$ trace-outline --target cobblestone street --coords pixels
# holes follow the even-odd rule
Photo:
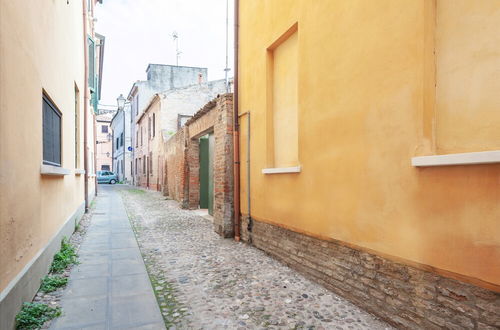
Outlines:
[[[168,200],[158,192],[145,191],[124,186],[115,186],[121,193],[134,229],[167,326],[172,328],[235,329],[275,328],[294,329],[389,329],[389,325],[309,280],[255,248],[227,239],[222,239],[214,233],[211,222],[195,212],[180,209],[177,202]]]

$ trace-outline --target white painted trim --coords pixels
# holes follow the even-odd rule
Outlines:
[[[83,169],[75,169],[74,172],[75,175],[80,175],[85,174],[85,170]]]
[[[41,167],[40,171],[41,175],[61,176],[68,175],[72,172],[68,169],[56,166],[49,165],[45,164],[42,164]]]
[[[487,164],[500,163],[500,150],[496,150],[494,151],[472,152],[466,153],[462,153],[439,155],[412,157],[412,165],[416,167],[433,166],[461,165]]]
[[[300,173],[301,171],[301,166],[296,166],[294,167],[274,168],[268,168],[262,169],[262,173],[265,174],[275,174],[294,173]]]

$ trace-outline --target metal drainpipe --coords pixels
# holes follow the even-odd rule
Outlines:
[[[250,113],[251,112],[247,111],[239,115],[239,117],[247,116],[247,152],[246,157],[247,181],[247,202],[248,218],[248,222],[247,229],[250,233],[252,231],[253,223],[253,221],[251,217],[251,210],[250,187],[250,134],[250,129],[251,125],[250,120]],[[251,242],[251,235],[249,238],[249,242]]]
[[[234,162],[233,166],[234,182],[233,188],[234,192],[234,196],[233,200],[234,204],[234,225],[235,241],[240,242],[240,172],[239,149],[239,139],[238,96],[238,68],[239,60],[238,62],[239,50],[239,0],[235,0],[234,17],[235,22],[234,29],[234,46],[235,50],[234,61],[234,85],[233,108],[233,152],[234,150],[233,156]]]
[[[250,124],[251,126],[250,119],[250,112],[247,112],[247,166],[247,197],[248,219],[248,224],[247,229],[250,233],[252,231],[253,223],[251,216],[251,209],[250,188],[250,136]]]
[[[94,108],[93,121],[93,126],[94,146],[94,160],[93,158],[94,165],[94,177],[95,191],[95,195],[96,197],[98,193],[98,189],[97,174],[96,176],[97,170],[97,159],[96,161],[97,155],[97,146],[96,141],[97,143],[96,128],[96,119],[95,110]]]
[[[87,15],[86,0],[82,0],[83,7],[83,35],[84,57],[85,66],[84,67],[84,172],[85,170],[84,178],[85,212],[87,213],[89,209],[88,188],[88,150],[88,145],[87,141],[88,137],[88,127],[87,123],[89,98],[88,97],[89,90],[88,89],[88,56],[87,31]]]
[[[125,123],[126,118],[125,113],[125,108],[127,103],[125,101],[124,106],[123,110],[122,108],[123,122],[123,137],[122,141],[123,145],[122,164],[122,182],[126,182],[125,178],[126,173],[125,169],[126,167],[125,163],[126,165],[125,159],[126,161],[126,142]]]

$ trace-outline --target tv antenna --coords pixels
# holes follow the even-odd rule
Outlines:
[[[225,52],[226,50],[225,59],[225,69],[224,67],[225,74],[225,78],[226,92],[230,92],[229,78],[228,75],[230,69],[228,66],[228,41],[229,21],[229,0],[226,0],[226,47]]]
[[[173,39],[176,44],[176,66],[180,65],[179,64],[179,58],[182,53],[179,49],[179,36],[177,32],[178,31],[173,31],[172,36]]]

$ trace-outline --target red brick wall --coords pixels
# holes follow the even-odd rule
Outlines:
[[[169,197],[182,203],[183,207],[187,207],[187,204],[184,204],[185,167],[185,129],[181,129],[165,143],[164,151],[165,167],[165,180],[163,190],[164,195],[169,196]]]
[[[215,231],[225,238],[233,235],[233,224],[232,220],[233,206],[233,166],[232,121],[233,116],[232,99],[232,94],[225,94],[208,103],[190,119],[182,130],[178,132],[165,143],[165,177],[163,190],[165,194],[181,203],[184,208],[195,209],[199,207],[199,137],[213,131],[215,140],[214,153],[214,221]]]

